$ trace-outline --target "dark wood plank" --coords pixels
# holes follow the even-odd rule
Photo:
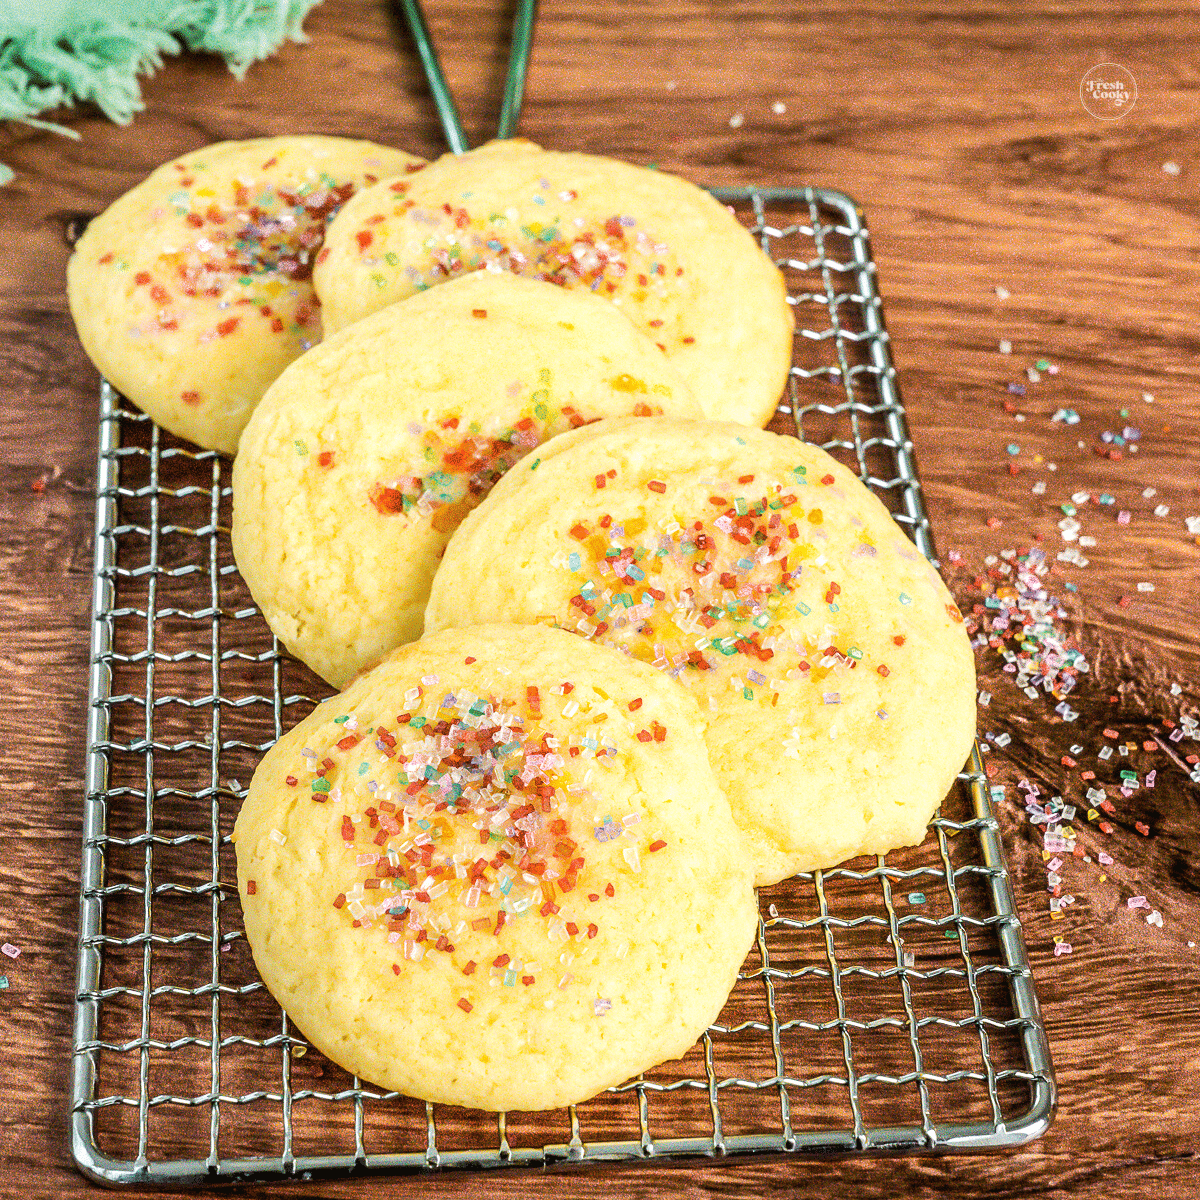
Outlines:
[[[1136,770],[1159,769],[1157,787],[1119,800],[1109,837],[1089,826],[1080,843],[1113,856],[1112,868],[1071,861],[1063,880],[1078,902],[1052,923],[1039,838],[1021,818],[1017,778],[1076,800],[1108,727],[1140,745],[1155,733],[1180,756],[1197,745],[1166,742],[1164,724],[1200,703],[1195,615],[1200,553],[1182,518],[1200,513],[1199,265],[1196,257],[1200,107],[1192,70],[1195,11],[1154,2],[1059,7],[970,0],[957,6],[828,3],[824,6],[565,0],[540,12],[522,131],[540,142],[653,162],[704,183],[822,183],[854,194],[868,210],[899,370],[939,545],[962,556],[948,573],[964,609],[981,600],[986,555],[1041,542],[1051,558],[1064,547],[1056,524],[1073,492],[1112,493],[1114,506],[1086,508],[1083,532],[1097,537],[1087,569],[1057,564],[1048,586],[1068,607],[1067,628],[1094,667],[1070,700],[1082,716],[1072,725],[1015,690],[994,650],[981,650],[982,727],[1013,739],[992,754],[1015,884],[1059,1073],[1062,1111],[1048,1136],[1022,1152],[982,1159],[812,1163],[777,1159],[676,1170],[415,1179],[399,1185],[415,1194],[513,1195],[700,1194],[1190,1197],[1198,1187],[1200,1069],[1193,1046],[1200,1008],[1197,789],[1163,748],[1133,753]],[[307,130],[367,136],[433,155],[441,137],[408,44],[382,6],[330,0],[309,18],[310,45],[288,47],[239,84],[212,58],[173,59],[146,87],[147,111],[120,130],[87,108],[65,115],[81,142],[10,126],[0,148],[18,179],[3,191],[0,321],[4,398],[0,408],[0,656],[12,682],[2,715],[4,938],[21,946],[0,1003],[7,1062],[0,1089],[8,1194],[82,1195],[65,1146],[86,686],[96,376],[75,341],[62,292],[66,227],[77,213],[96,212],[162,160],[215,139]],[[429,14],[469,132],[482,137],[497,112],[507,16],[499,4],[457,0]],[[1102,57],[1124,64],[1139,80],[1138,106],[1120,122],[1096,122],[1078,103],[1080,75]],[[1101,431],[1140,426],[1139,451],[1114,461],[1094,454]],[[308,1186],[312,1196],[361,1195],[362,1180]],[[1140,894],[1164,915],[1161,931],[1125,907]],[[1060,368],[1032,385],[1023,370],[1042,357]],[[1051,422],[1057,408],[1076,409],[1078,426]],[[1076,769],[1060,763],[1074,743],[1086,746]],[[1071,956],[1053,957],[1055,935],[1074,945]]]

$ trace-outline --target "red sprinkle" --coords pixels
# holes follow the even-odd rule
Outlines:
[[[475,961],[471,960],[466,963],[462,969],[463,975],[470,975],[474,973],[477,965]]]
[[[456,1002],[459,1008],[466,1013],[470,1013],[473,1009],[473,1005],[465,998],[461,998]]]
[[[666,847],[667,843],[663,840],[660,839],[653,842],[649,845],[648,850],[650,852],[656,852]]]
[[[639,697],[629,702],[628,707],[630,711],[634,711],[639,710],[643,703],[643,699]]]
[[[252,895],[256,894],[257,890],[256,880],[249,880],[247,883],[247,894]]]
[[[650,480],[647,486],[649,490],[660,494],[664,494],[666,490],[666,486],[665,482],[654,480]]]
[[[369,231],[361,231],[356,234],[356,240],[360,249],[365,251],[370,246],[373,241],[373,233]]]

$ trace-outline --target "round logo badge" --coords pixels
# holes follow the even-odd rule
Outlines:
[[[1080,87],[1080,95],[1083,106],[1090,115],[1101,120],[1116,120],[1126,115],[1136,104],[1138,94],[1136,81],[1131,73],[1122,66],[1111,63],[1102,63],[1090,69],[1083,77]]]

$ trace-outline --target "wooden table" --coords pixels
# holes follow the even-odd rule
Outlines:
[[[1092,668],[1070,700],[1082,716],[1072,726],[1015,690],[995,649],[979,651],[980,684],[993,695],[980,727],[1013,739],[990,755],[995,782],[1009,785],[1002,811],[1011,868],[1062,1090],[1058,1121],[1041,1141],[1002,1157],[820,1163],[775,1159],[670,1172],[412,1179],[395,1185],[407,1194],[648,1194],[666,1189],[726,1194],[1187,1197],[1200,1187],[1200,1058],[1194,1044],[1200,1013],[1200,854],[1195,829],[1200,793],[1184,774],[1195,741],[1169,742],[1169,725],[1200,702],[1195,634],[1200,552],[1183,519],[1200,513],[1198,122],[1193,11],[1148,3],[1077,6],[965,3],[778,5],[566,1],[542,6],[521,132],[544,144],[654,162],[706,184],[821,184],[849,191],[867,208],[907,407],[938,542],[962,556],[947,571],[964,612],[980,601],[986,555],[1039,542],[1052,558],[1065,547],[1057,524],[1073,492],[1112,493],[1112,507],[1081,502],[1089,567],[1057,566],[1050,583]],[[311,44],[289,47],[238,83],[213,59],[172,60],[145,88],[147,110],[127,129],[114,128],[88,108],[66,116],[81,142],[9,126],[0,153],[18,175],[3,192],[0,320],[4,325],[2,655],[13,682],[3,716],[5,938],[21,947],[0,997],[4,1194],[65,1196],[87,1191],[65,1153],[88,644],[97,375],[77,345],[63,295],[64,231],[76,214],[97,212],[161,161],[214,140],[307,130],[374,138],[430,155],[440,151],[440,134],[410,46],[383,6],[330,0],[307,21]],[[1138,745],[1129,762],[1158,772],[1157,787],[1119,800],[1108,836],[1088,821],[1080,843],[1115,859],[1102,883],[1097,866],[1070,861],[1062,873],[1077,902],[1052,922],[1040,840],[1021,818],[1017,777],[1075,798],[1108,728]],[[506,17],[498,4],[431,5],[431,23],[471,136],[485,138],[498,113]],[[1126,117],[1102,122],[1083,110],[1078,89],[1085,70],[1108,59],[1134,72],[1140,97]],[[1137,451],[1102,457],[1100,433],[1140,426]],[[360,1196],[369,1184],[352,1181],[310,1186],[292,1194]],[[1161,930],[1126,904],[1136,894],[1164,917]],[[1059,370],[1032,383],[1024,371],[1043,357]],[[1074,742],[1086,747],[1075,769],[1061,763]],[[1074,427],[1050,418],[1061,408],[1080,414]],[[1053,957],[1055,937],[1073,944],[1073,954]]]

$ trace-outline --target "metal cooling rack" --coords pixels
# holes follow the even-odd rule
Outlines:
[[[275,644],[236,572],[229,546],[229,462],[171,439],[104,384],[100,399],[93,626],[71,1115],[73,1157],[86,1176],[105,1183],[193,1184],[379,1172],[708,1159],[747,1154],[965,1151],[1013,1147],[1040,1135],[1051,1121],[1055,1095],[1051,1064],[978,749],[921,847],[794,878],[761,893],[758,939],[722,1016],[689,1055],[574,1108],[555,1113],[492,1115],[426,1104],[364,1085],[306,1047],[258,980],[242,931],[229,830],[258,757],[327,690]],[[858,470],[928,557],[935,553],[894,375],[863,215],[847,196],[817,189],[720,189],[786,275],[798,324],[791,381],[772,428],[814,441]]]

